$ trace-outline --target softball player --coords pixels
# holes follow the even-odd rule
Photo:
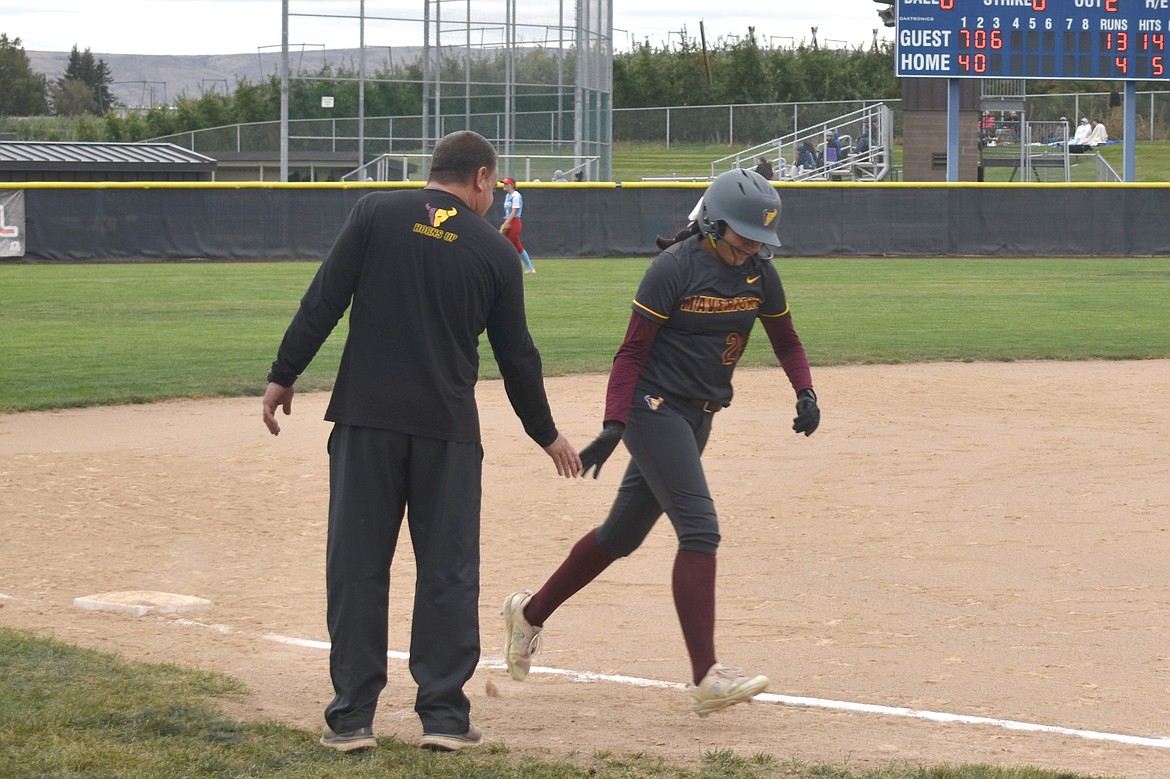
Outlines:
[[[516,188],[515,181],[511,178],[504,178],[501,182],[506,193],[504,203],[505,219],[500,228],[500,232],[505,235],[517,251],[525,269],[524,273],[536,273],[535,269],[527,252],[520,241],[520,235],[522,231],[523,197]]]
[[[753,171],[739,169],[722,174],[706,189],[698,210],[697,232],[663,251],[649,267],[637,291],[626,336],[617,353],[609,379],[602,434],[581,452],[583,475],[594,469],[594,478],[621,439],[632,457],[606,521],[576,542],[563,563],[534,595],[526,591],[509,594],[503,605],[506,662],[513,679],[523,680],[539,647],[542,629],[551,613],[616,560],[637,550],[662,512],[670,519],[679,541],[673,569],[672,592],[692,668],[692,709],[701,716],[747,700],[764,690],[770,680],[719,664],[714,645],[716,551],[720,540],[717,517],[700,460],[716,413],[732,402],[732,374],[758,318],[797,396],[793,430],[808,436],[818,427],[820,417],[806,354],[793,325],[780,278],[770,262],[782,204],[774,187]]]

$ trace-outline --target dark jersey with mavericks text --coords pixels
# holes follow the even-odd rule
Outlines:
[[[290,387],[311,361],[346,309],[350,307],[348,336],[325,419],[346,424],[373,427],[453,441],[478,442],[481,436],[474,390],[479,371],[478,339],[486,330],[510,400],[528,435],[542,446],[549,446],[557,437],[544,388],[541,359],[526,325],[522,274],[513,248],[497,230],[458,197],[437,188],[373,193],[362,197],[353,208],[335,243],[304,296],[280,346],[269,379]]]
[[[731,378],[757,317],[781,317],[789,311],[778,273],[770,262],[754,257],[736,268],[704,252],[701,242],[709,239],[699,234],[668,248],[651,263],[639,287],[632,305],[634,312],[661,324],[640,375],[638,386],[680,397],[729,404],[733,394]]]

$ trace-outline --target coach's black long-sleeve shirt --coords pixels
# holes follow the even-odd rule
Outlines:
[[[454,441],[479,442],[480,428],[474,390],[479,370],[478,337],[486,330],[511,403],[527,434],[543,448],[558,438],[544,388],[541,359],[526,325],[521,267],[515,251],[503,236],[455,195],[436,188],[416,190],[374,193],[359,199],[307,291],[283,339],[268,379],[290,387],[316,354],[347,308],[351,307],[348,336],[325,419],[339,423],[380,428]]]

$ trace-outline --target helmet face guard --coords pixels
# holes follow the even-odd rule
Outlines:
[[[703,232],[717,238],[722,237],[722,228],[717,224],[722,222],[743,238],[772,247],[781,245],[777,232],[781,211],[781,201],[778,193],[771,183],[755,172],[747,169],[736,169],[719,175],[704,193],[698,221]]]

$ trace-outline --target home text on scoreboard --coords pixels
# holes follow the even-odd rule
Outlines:
[[[899,77],[941,77],[1112,80],[1154,80],[1170,78],[1170,0],[897,0],[896,72]]]

